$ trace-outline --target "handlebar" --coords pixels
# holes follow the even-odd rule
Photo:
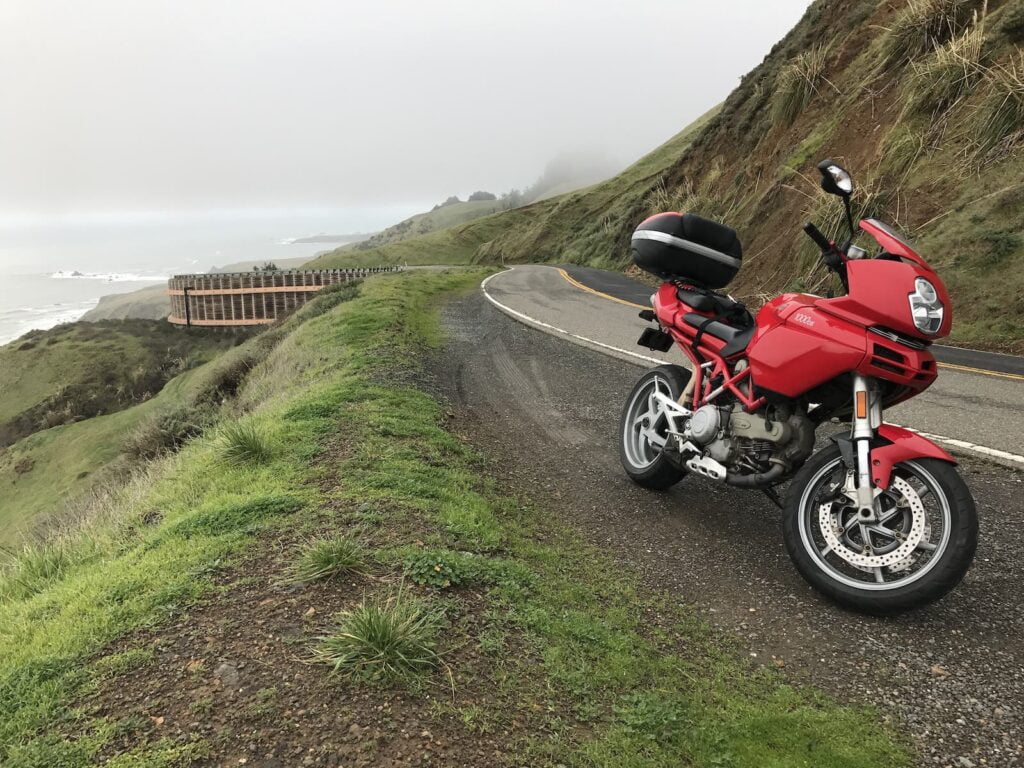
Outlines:
[[[828,268],[836,273],[839,277],[844,289],[849,290],[845,261],[842,253],[812,222],[806,222],[803,228],[805,232],[820,248],[822,252],[822,258]]]
[[[832,242],[828,240],[822,232],[811,222],[806,222],[803,228],[805,232],[821,249],[825,253],[834,250],[834,246]]]

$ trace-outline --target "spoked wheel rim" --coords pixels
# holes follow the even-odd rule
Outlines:
[[[950,501],[935,477],[916,462],[905,462],[895,468],[889,488],[875,495],[875,520],[866,521],[858,516],[852,478],[840,457],[821,468],[804,489],[799,506],[799,528],[802,544],[817,566],[830,578],[847,586],[862,590],[887,591],[904,587],[924,577],[941,559],[949,543],[951,523]]]
[[[622,438],[625,456],[629,463],[637,469],[644,469],[653,465],[664,449],[668,438],[668,424],[663,408],[653,396],[657,391],[670,398],[674,398],[667,380],[659,376],[654,376],[638,389],[629,403],[624,421]]]

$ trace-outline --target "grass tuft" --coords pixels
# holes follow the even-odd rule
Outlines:
[[[879,174],[891,186],[897,187],[901,186],[920,157],[924,154],[926,147],[924,137],[912,127],[904,123],[899,123],[885,136],[880,149]]]
[[[440,658],[435,649],[441,617],[422,601],[399,592],[384,597],[366,598],[356,607],[339,615],[337,628],[333,634],[321,638],[315,653],[319,660],[330,665],[337,673],[362,679],[387,682],[412,678],[440,664]]]
[[[273,452],[270,439],[265,430],[255,422],[250,421],[230,422],[222,426],[219,438],[219,449],[220,459],[227,464],[235,466],[266,463],[272,458]]]
[[[910,0],[888,29],[885,41],[885,63],[890,65],[906,63],[930,52],[949,41],[966,29],[983,3],[978,0]]]
[[[962,98],[970,93],[984,75],[985,69],[982,64],[982,60],[985,37],[982,29],[976,28],[967,31],[935,49],[932,53],[918,61],[912,62],[912,73],[906,82],[905,94],[908,106],[918,113],[942,114],[955,106]]]
[[[75,559],[71,550],[62,541],[58,540],[53,542],[24,544],[20,549],[5,550],[7,562],[0,585],[0,597],[9,598],[22,598],[36,593],[48,585],[62,578],[73,567]]]
[[[801,53],[791,60],[782,70],[777,81],[777,89],[772,102],[772,116],[776,124],[787,124],[793,122],[806,108],[818,93],[821,85],[828,82],[824,74],[829,52],[822,45]]]
[[[366,555],[362,546],[350,539],[343,537],[330,539],[319,539],[312,542],[305,547],[291,569],[290,580],[297,583],[303,583],[326,579],[341,575],[360,572],[366,567]]]
[[[974,156],[977,161],[1000,159],[1012,153],[1024,141],[1024,52],[1019,57],[1008,62],[991,67],[987,71],[984,101],[978,109],[972,132],[976,142]]]

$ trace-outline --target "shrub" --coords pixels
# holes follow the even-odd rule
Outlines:
[[[980,29],[973,29],[953,39],[919,61],[912,64],[912,73],[906,82],[906,93],[908,104],[914,111],[939,113],[947,111],[972,90],[982,78],[985,72],[982,62],[984,35]]]
[[[363,600],[358,606],[339,615],[337,628],[333,634],[321,638],[315,652],[318,660],[331,665],[337,673],[370,680],[391,681],[412,677],[438,665],[441,661],[435,649],[440,622],[439,613],[428,608],[422,601],[407,596],[400,591],[390,596]]]
[[[217,412],[210,403],[202,403],[184,404],[162,410],[128,436],[124,444],[124,451],[129,457],[139,460],[151,459],[162,454],[179,450],[185,443],[199,436],[215,422]]]
[[[228,464],[238,466],[250,464],[260,464],[269,461],[273,454],[270,438],[262,427],[253,420],[241,422],[230,422],[222,427],[219,437],[219,454],[222,461]]]
[[[1001,64],[988,69],[984,101],[978,109],[972,132],[976,142],[975,159],[980,161],[992,157],[998,158],[1010,153],[1024,139],[1024,52],[1019,58],[1010,60],[1007,64]]]
[[[953,38],[966,28],[982,4],[979,0],[910,0],[904,10],[900,12],[887,32],[885,43],[885,63],[890,64],[903,64],[929,52]]]
[[[999,264],[1021,249],[1024,241],[1021,236],[1013,232],[1001,231],[988,232],[980,238],[988,245],[988,250],[984,257],[985,262],[991,265]]]
[[[344,537],[330,539],[320,539],[312,542],[306,546],[291,570],[290,580],[296,582],[308,582],[361,571],[365,568],[365,550],[357,543]]]
[[[796,119],[812,100],[819,90],[819,86],[827,82],[824,74],[828,53],[825,48],[819,46],[803,52],[789,62],[783,69],[776,84],[776,91],[772,103],[773,120],[777,123],[789,123]]]

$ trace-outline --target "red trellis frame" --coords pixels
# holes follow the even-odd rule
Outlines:
[[[691,360],[694,379],[692,395],[692,410],[714,401],[723,392],[727,391],[734,395],[743,406],[744,410],[751,413],[763,406],[766,402],[766,398],[749,396],[739,385],[751,378],[751,369],[747,367],[734,374],[725,359],[714,349],[703,343],[695,346],[694,341],[698,329],[686,325],[681,329],[672,326],[667,329],[682,351]],[[718,376],[723,382],[713,390],[711,383]],[[704,365],[711,363],[710,373],[706,372]]]

